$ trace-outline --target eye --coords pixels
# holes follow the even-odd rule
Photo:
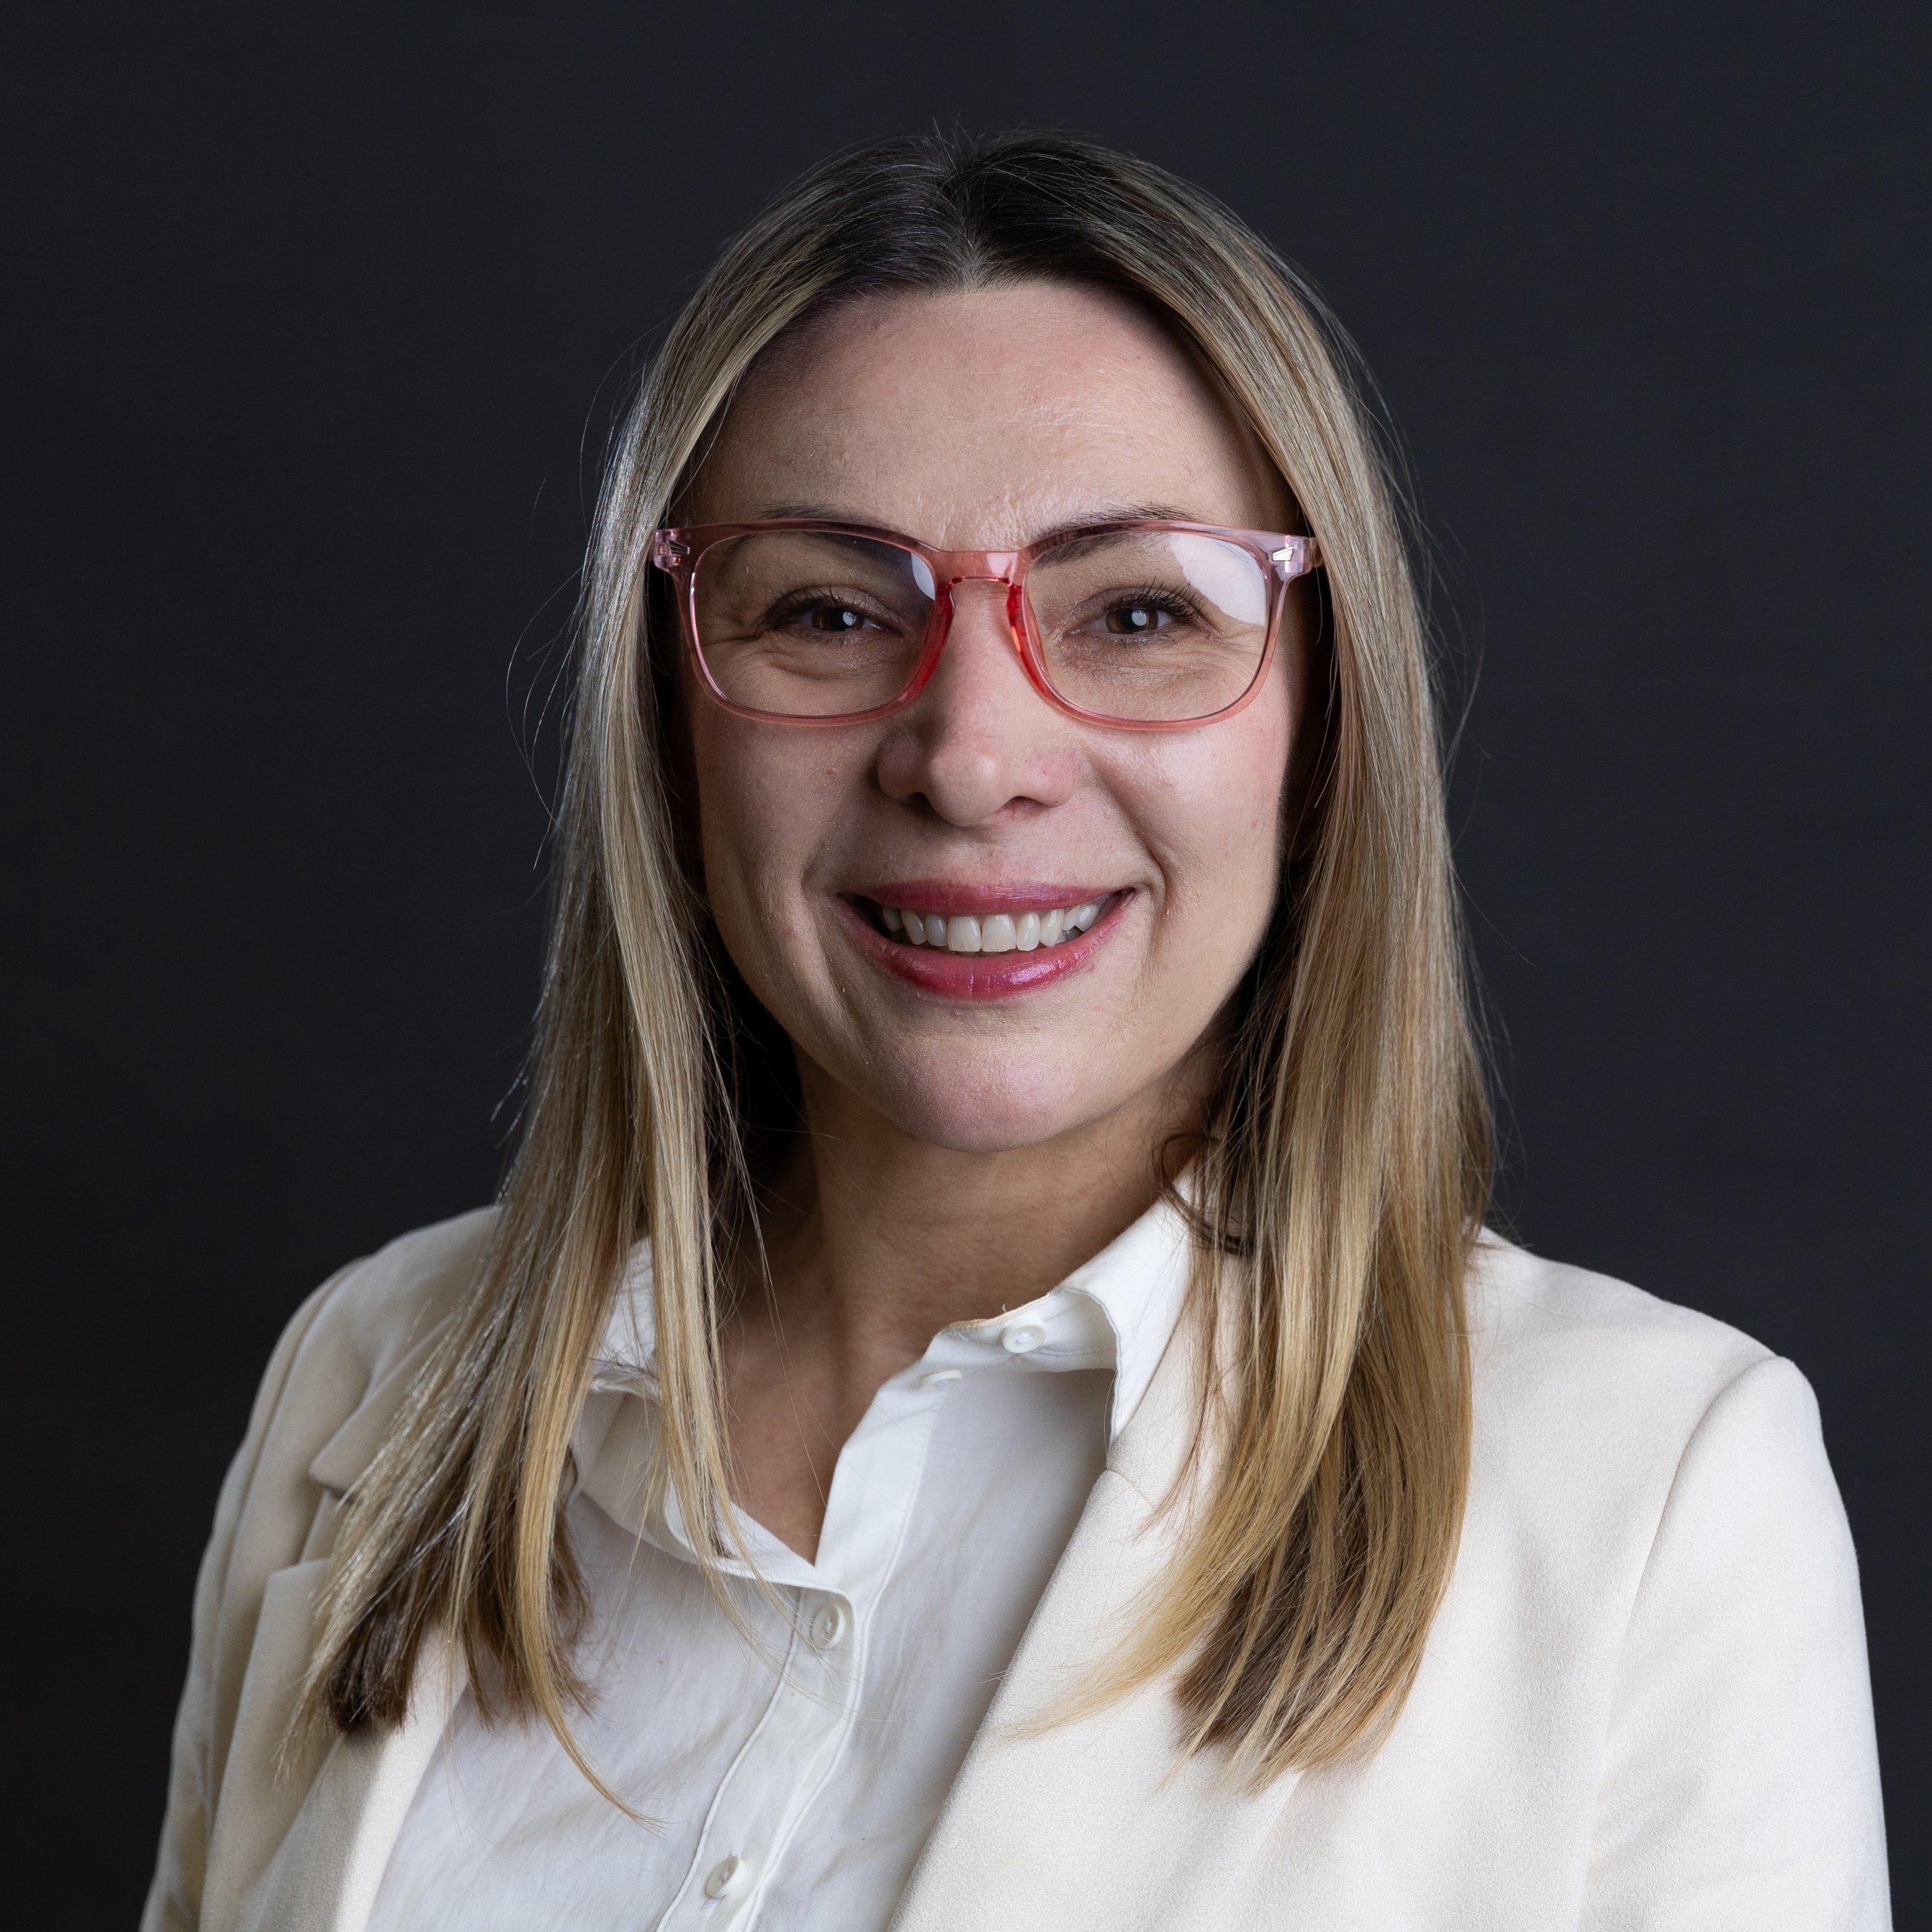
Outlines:
[[[878,626],[879,619],[857,605],[823,592],[798,594],[781,601],[766,620],[769,629],[803,630],[820,635],[848,636]]]
[[[804,614],[809,627],[820,632],[845,632],[861,629],[868,621],[863,614],[848,606],[824,605],[815,607]]]
[[[1148,600],[1118,604],[1109,608],[1103,620],[1106,629],[1111,634],[1122,635],[1147,635],[1175,621],[1172,612]]]
[[[1090,628],[1115,637],[1147,640],[1177,626],[1185,626],[1198,622],[1200,614],[1190,600],[1162,586],[1121,586],[1106,595],[1095,617],[1089,620]]]

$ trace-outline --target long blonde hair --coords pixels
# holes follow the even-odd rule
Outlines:
[[[728,247],[670,331],[614,443],[580,606],[580,661],[558,840],[556,900],[523,1134],[478,1278],[348,1505],[318,1621],[305,1713],[344,1727],[401,1718],[426,1633],[454,1634],[486,1712],[544,1718],[568,1749],[582,1587],[564,1527],[572,1432],[625,1260],[640,1237],[653,1247],[664,1471],[712,1559],[728,1488],[718,1345],[731,1253],[752,1224],[752,1131],[783,1080],[694,887],[674,691],[678,636],[645,570],[648,546],[749,367],[783,334],[838,303],[891,291],[942,292],[1041,278],[1120,291],[1160,314],[1204,361],[1277,466],[1321,546],[1326,705],[1319,767],[1268,937],[1241,991],[1232,1044],[1192,1186],[1201,1275],[1216,1310],[1226,1444],[1160,1598],[1105,1678],[1109,1692],[1171,1675],[1193,1748],[1222,1743],[1257,1777],[1329,1760],[1375,1740],[1401,1706],[1454,1559],[1466,1483],[1471,1421],[1462,1278],[1488,1194],[1489,1118],[1466,1010],[1423,626],[1394,487],[1346,342],[1293,271],[1232,214],[1198,190],[1133,158],[1066,138],[1008,137],[980,144],[934,138],[879,144],[838,156],[790,189]]]

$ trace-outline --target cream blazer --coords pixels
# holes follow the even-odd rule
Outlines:
[[[1311,1932],[1881,1932],[1889,1923],[1879,1794],[1855,1562],[1809,1388],[1795,1369],[1730,1327],[1487,1238],[1471,1272],[1476,1435],[1460,1556],[1414,1690],[1387,1741],[1372,1755],[1247,1791],[1204,1757],[1175,1769],[1174,1706],[1158,1685],[1076,1723],[1029,1727],[1085,1670],[1171,1553],[1184,1518],[1156,1510],[1192,1449],[1192,1357],[1184,1329],[1112,1452],[958,1779],[894,1921],[895,1932],[1186,1932],[1291,1927]],[[341,1496],[366,1467],[408,1384],[465,1287],[488,1223],[482,1212],[412,1234],[325,1284],[295,1315],[275,1352],[221,1497],[200,1579],[159,1863],[143,1923],[146,1932],[361,1932],[411,1798],[463,1683],[447,1649],[429,1656],[405,1723],[322,1741],[280,1775],[273,1764],[305,1666]]]

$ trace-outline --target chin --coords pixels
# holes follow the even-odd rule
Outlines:
[[[956,1052],[939,1061],[919,1060],[900,1070],[890,1094],[875,1102],[907,1134],[961,1153],[1010,1152],[1047,1143],[1107,1112],[1118,1097],[1082,1091],[1077,1065],[1042,1064],[1037,1055],[1028,1054],[963,1066]]]

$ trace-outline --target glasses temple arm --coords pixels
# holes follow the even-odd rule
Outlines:
[[[1270,558],[1282,581],[1288,582],[1318,568],[1322,561],[1318,543],[1312,537],[1291,537],[1285,540],[1282,546],[1270,553]]]

